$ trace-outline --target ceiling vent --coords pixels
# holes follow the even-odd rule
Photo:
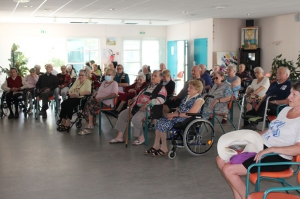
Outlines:
[[[135,25],[139,23],[126,23],[124,24],[131,25]]]
[[[69,22],[72,23],[85,24],[89,23],[87,22]]]

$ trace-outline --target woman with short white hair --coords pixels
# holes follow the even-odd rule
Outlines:
[[[254,105],[259,103],[264,96],[268,89],[270,85],[270,81],[269,80],[265,75],[264,77],[264,71],[261,67],[258,67],[254,68],[254,73],[256,77],[257,78],[253,80],[251,84],[247,89],[246,91],[247,111],[253,110],[252,109]]]
[[[231,83],[231,87],[234,94],[234,97],[237,98],[238,98],[238,94],[239,90],[241,87],[241,79],[237,76],[236,75],[236,67],[232,65],[229,65],[227,68],[227,75],[229,76],[226,76],[226,80],[230,83]]]

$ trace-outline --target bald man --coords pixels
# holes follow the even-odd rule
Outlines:
[[[240,77],[242,81],[245,80],[247,80],[252,81],[253,79],[253,78],[248,70],[247,72],[246,70],[246,66],[244,64],[240,64],[239,66],[239,70],[236,74],[237,77],[238,75],[239,79]]]
[[[208,73],[206,71],[206,65],[202,64],[199,65],[199,66],[201,70],[200,69],[201,77],[205,82],[205,85],[207,85],[203,88],[207,89],[209,89],[213,86],[212,83],[212,79]]]

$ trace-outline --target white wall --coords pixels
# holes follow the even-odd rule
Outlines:
[[[245,25],[245,20],[241,19],[213,19],[213,52],[213,65],[216,64],[216,52],[228,52],[233,51],[237,52],[241,45],[241,28],[246,26]]]
[[[0,66],[8,67],[9,62],[7,60],[10,56],[10,50],[13,43],[18,44],[22,39],[27,37],[50,38],[61,38],[65,39],[70,38],[100,38],[101,42],[101,49],[112,49],[114,53],[119,52],[120,54],[115,56],[115,61],[122,62],[122,38],[161,38],[165,39],[167,35],[167,30],[166,26],[146,26],[124,25],[108,25],[86,24],[0,24]],[[117,42],[117,46],[106,46],[106,37],[115,37]],[[101,65],[108,63],[108,58],[102,58]],[[41,30],[45,30],[47,32],[45,34],[41,34]],[[145,34],[141,35],[140,32],[145,32]],[[31,45],[35,45],[34,43]],[[3,74],[2,77],[3,80]]]
[[[192,22],[174,25],[168,26],[167,29],[167,41],[180,40],[188,40],[189,49],[189,56],[188,65],[190,68],[193,64],[194,58],[194,39],[201,38],[208,38],[208,68],[211,68],[212,64],[212,60],[213,44],[212,40],[213,36],[213,19],[207,19],[203,20],[195,21]]]
[[[261,65],[267,73],[271,70],[273,58],[278,55],[282,53],[282,57],[288,60],[294,60],[294,64],[296,62],[300,49],[300,22],[296,22],[294,14],[286,15],[264,18],[260,19],[255,22],[259,27],[259,46],[261,49]]]

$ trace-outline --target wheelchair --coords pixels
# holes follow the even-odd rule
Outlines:
[[[198,113],[187,113],[187,115],[191,117],[181,122],[174,124],[173,128],[169,131],[169,135],[167,139],[171,141],[172,147],[168,154],[169,159],[174,159],[176,156],[176,149],[184,147],[191,155],[198,156],[202,155],[208,152],[211,148],[214,142],[215,134],[213,126],[210,121],[202,118],[202,112]],[[204,99],[205,101],[209,97],[214,98],[210,95],[206,95]]]
[[[26,89],[25,88],[22,92],[22,95],[18,97],[19,101],[19,108],[23,111],[25,116],[26,116],[32,107],[30,107],[30,105],[32,102],[32,94]],[[7,91],[3,91],[0,101],[0,118],[2,118],[7,115],[8,115],[8,107],[6,101],[6,94],[8,93]]]
[[[80,100],[80,104],[76,107],[73,110],[73,115],[77,114],[77,116],[75,120],[70,122],[70,125],[68,129],[67,130],[68,133],[72,127],[75,123],[76,128],[78,129],[82,127],[82,124],[83,114],[84,116],[83,111],[84,107],[88,100],[91,95],[87,95],[85,96]],[[62,120],[60,119],[59,118],[56,122],[57,125],[59,126],[61,124]],[[56,114],[59,115],[59,114],[60,113]]]

